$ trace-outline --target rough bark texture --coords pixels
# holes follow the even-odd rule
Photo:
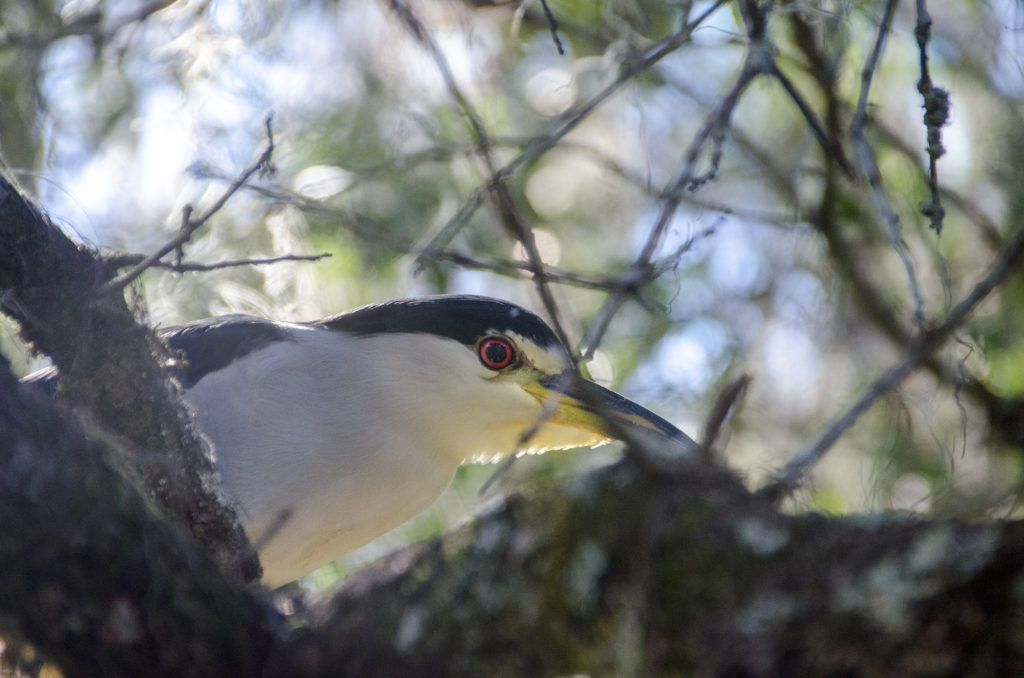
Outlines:
[[[598,675],[791,676],[1024,676],[1024,523],[969,525],[878,517],[850,519],[780,515],[721,470],[697,467],[684,482],[666,482],[624,462],[533,497],[512,499],[471,526],[441,541],[395,556],[354,577],[321,609],[323,638],[346,640],[319,648],[324,666],[350,666],[357,675],[537,675],[591,673]]]
[[[69,676],[257,676],[272,649],[278,616],[265,601],[226,579],[186,532],[162,518],[154,507],[103,463],[109,451],[86,437],[63,418],[50,401],[18,385],[5,361],[0,366],[0,546],[0,634],[29,641]]]
[[[116,441],[117,463],[129,476],[142,476],[144,486],[157,495],[165,509],[185,522],[225,569],[247,580],[259,576],[258,560],[232,510],[212,480],[215,467],[180,404],[177,391],[155,358],[165,352],[151,330],[137,323],[121,292],[99,294],[98,288],[113,276],[96,253],[71,241],[45,218],[8,179],[0,175],[0,289],[4,290],[0,309],[19,321],[23,338],[54,361],[61,371],[61,399],[72,406],[84,425],[96,434]]]

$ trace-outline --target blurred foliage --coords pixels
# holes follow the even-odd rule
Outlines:
[[[185,204],[208,208],[265,144],[264,117],[272,110],[277,173],[235,197],[186,250],[188,260],[205,262],[288,253],[332,253],[320,264],[285,264],[193,274],[150,271],[141,286],[154,322],[165,324],[235,310],[303,320],[394,296],[444,292],[488,293],[542,309],[529,276],[509,263],[524,259],[486,191],[489,178],[464,111],[452,98],[431,58],[384,2],[129,2],[106,0],[25,3],[0,0],[0,147],[10,168],[37,193],[50,214],[85,241],[109,249],[148,253],[171,236]],[[590,370],[695,433],[718,387],[740,371],[755,375],[749,394],[729,427],[724,455],[755,486],[813,441],[901,356],[916,325],[908,280],[866,179],[842,174],[778,79],[763,74],[742,90],[727,129],[715,130],[698,149],[696,170],[715,175],[685,191],[653,256],[663,272],[637,290],[612,318]],[[565,56],[559,56],[540,3],[414,2],[410,7],[429,32],[485,128],[498,166],[515,161],[506,179],[522,219],[537,230],[560,279],[552,287],[572,339],[585,340],[615,282],[642,250],[698,132],[736,82],[750,44],[741,3],[679,2],[550,0]],[[898,217],[928,322],[935,325],[978,281],[1021,226],[1024,174],[1021,3],[1011,0],[928,2],[933,21],[929,51],[931,76],[953,99],[938,172],[946,218],[939,236],[918,211],[929,191],[913,2],[898,5],[868,96],[866,138],[879,168],[883,194]],[[943,349],[842,437],[793,504],[833,512],[892,508],[966,517],[1020,514],[1021,442],[994,429],[990,400],[1024,398],[1024,296],[1019,279],[995,291]],[[849,131],[886,2],[791,0],[768,9],[764,45],[799,97],[851,162],[857,158]],[[402,529],[397,540],[434,532],[476,504],[475,490],[492,469],[466,469],[438,512]],[[504,487],[608,456],[588,452],[525,460],[498,483]],[[700,24],[665,55],[633,73],[658,46],[702,15]],[[3,352],[28,364],[9,327],[0,337]],[[462,258],[415,260],[430,242]],[[536,145],[568,124],[572,130],[541,154]]]

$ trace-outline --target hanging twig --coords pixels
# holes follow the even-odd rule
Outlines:
[[[924,100],[924,122],[927,133],[927,149],[929,160],[928,182],[930,195],[929,201],[922,203],[920,207],[921,213],[929,218],[930,225],[937,233],[941,233],[945,211],[941,202],[937,170],[937,161],[945,152],[942,142],[942,127],[948,122],[950,106],[949,94],[945,89],[933,86],[929,73],[927,47],[929,41],[932,21],[927,9],[926,0],[916,0],[917,21],[915,33],[920,55],[920,77],[917,87]]]

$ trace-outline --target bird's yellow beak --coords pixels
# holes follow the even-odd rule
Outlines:
[[[647,409],[611,390],[583,378],[571,371],[556,375],[546,375],[523,387],[542,403],[554,403],[554,409],[549,422],[590,431],[610,439],[621,440],[671,441],[687,448],[696,448],[697,444],[688,436],[666,420]]]

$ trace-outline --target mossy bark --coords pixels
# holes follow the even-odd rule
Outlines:
[[[781,515],[720,469],[699,467],[684,481],[660,480],[626,462],[527,498],[514,498],[468,527],[444,539],[392,557],[353,577],[320,609],[322,637],[345,640],[317,649],[326,665],[352,667],[357,675],[549,675],[553,674],[721,676],[965,676],[1024,675],[1024,523],[968,525],[887,517],[848,519]]]
[[[179,400],[178,390],[167,378],[159,358],[167,353],[150,328],[137,322],[121,291],[103,292],[101,286],[114,276],[97,252],[71,241],[10,181],[0,173],[0,310],[18,321],[23,339],[51,358],[61,373],[60,398],[95,436],[109,439],[108,452],[128,477],[142,477],[141,488],[155,494],[165,509],[186,524],[226,571],[247,581],[259,576],[258,561],[234,513],[217,487],[213,462]]]

